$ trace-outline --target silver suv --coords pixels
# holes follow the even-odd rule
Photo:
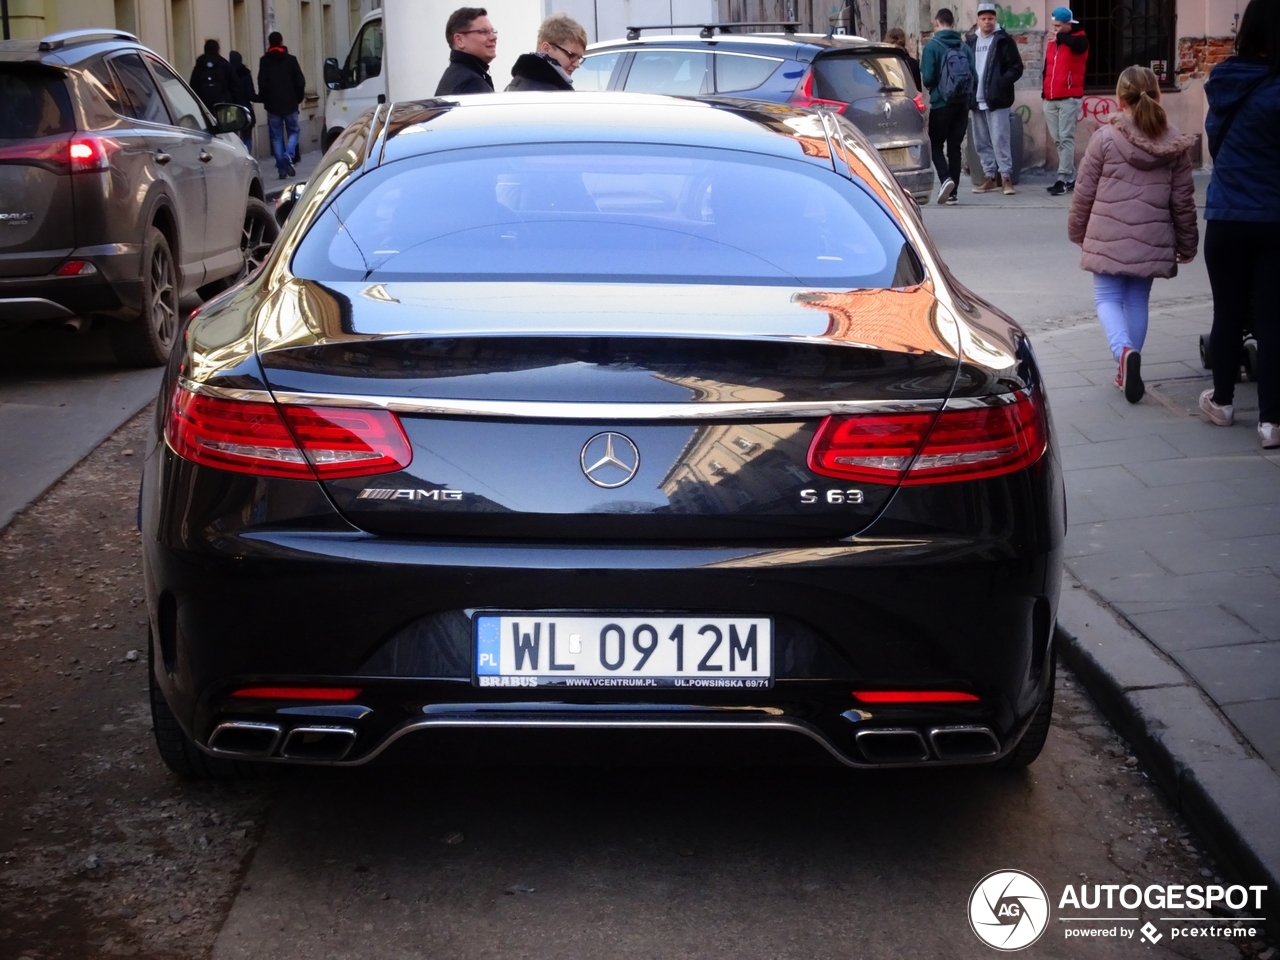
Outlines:
[[[0,42],[0,326],[12,328],[46,320],[78,325],[98,317],[110,323],[113,347],[122,363],[157,366],[167,359],[179,328],[179,300],[190,292],[212,293],[249,272],[276,236],[275,220],[265,204],[258,166],[236,134],[251,122],[247,110],[234,104],[216,104],[212,115],[171,67],[129,33],[79,29],[38,40]]]

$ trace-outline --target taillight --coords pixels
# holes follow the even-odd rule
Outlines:
[[[330,687],[257,686],[238,689],[230,695],[235,698],[304,700],[350,701],[360,694],[362,688]]]
[[[912,101],[915,105],[920,113],[923,114],[926,112],[928,106],[928,102],[924,94],[921,92],[914,97]]]
[[[410,464],[413,454],[398,418],[388,411],[338,408],[276,407],[273,403],[234,400],[198,395],[178,387],[174,391],[165,425],[165,437],[174,452],[193,462],[229,471],[260,476],[315,480],[381,474],[403,469]]]
[[[103,171],[109,168],[109,157],[120,145],[110,138],[81,136],[67,140],[36,140],[0,148],[0,164],[23,164],[43,167],[57,173],[77,173]]]
[[[1042,400],[1037,392],[1021,393],[1014,402],[1002,405],[944,410],[940,414],[917,413],[827,417],[820,425],[811,444],[807,460],[811,470],[820,475],[865,482],[912,485],[982,479],[1014,472],[1034,463],[1046,450],[1048,434]]]
[[[805,75],[789,99],[790,104],[801,107],[810,107],[825,106],[832,107],[841,112],[847,107],[847,103],[839,101],[829,100],[813,97],[814,72],[811,66],[806,71]]]
[[[918,703],[972,702],[979,702],[979,697],[967,692],[948,690],[878,690],[874,691],[856,690],[851,692],[855,699],[862,703],[895,704]]]
[[[96,267],[90,262],[79,260],[69,260],[62,264],[54,273],[57,276],[65,277],[76,276],[86,276],[95,275],[97,271]]]

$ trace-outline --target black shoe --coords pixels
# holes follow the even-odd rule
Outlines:
[[[1067,192],[1073,192],[1075,187],[1075,180],[1070,180],[1072,181],[1067,181],[1065,185]]]
[[[287,164],[286,174],[288,178],[292,178],[296,177],[296,170],[292,162]]]
[[[1061,196],[1065,194],[1067,189],[1065,182],[1061,180],[1057,180],[1051,187],[1046,188],[1048,193],[1052,196]]]
[[[1121,385],[1125,398],[1131,403],[1137,403],[1142,399],[1145,389],[1140,373],[1141,358],[1139,352],[1126,346],[1123,351],[1120,363]]]

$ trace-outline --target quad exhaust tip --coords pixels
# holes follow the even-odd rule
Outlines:
[[[933,759],[944,761],[972,761],[997,757],[1000,752],[999,740],[989,727],[977,725],[933,727],[927,731],[927,742],[920,732],[910,728],[860,730],[855,735],[855,743],[868,762],[883,764],[928,762]]]
[[[344,759],[354,745],[357,737],[355,729],[345,726],[315,725],[290,729],[279,754],[286,759],[335,762]]]
[[[282,732],[280,725],[268,723],[244,721],[229,721],[221,724],[214,730],[209,739],[208,746],[210,751],[221,756],[240,758],[263,758],[269,756],[274,750],[279,742]]]
[[[855,741],[860,751],[870,762],[887,764],[894,763],[913,763],[929,761],[930,755],[923,738],[917,730],[905,729],[870,729],[858,731],[855,735]]]
[[[948,726],[929,729],[929,740],[936,755],[943,760],[974,760],[995,757],[1000,753],[1000,744],[992,730],[984,726]]]

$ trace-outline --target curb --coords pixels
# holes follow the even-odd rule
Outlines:
[[[1231,879],[1249,884],[1265,884],[1263,912],[1270,937],[1280,940],[1280,775],[1253,753],[1190,677],[1108,606],[1094,597],[1068,574],[1064,578],[1055,637],[1060,655],[1089,691],[1106,717],[1131,744],[1135,754]]]

